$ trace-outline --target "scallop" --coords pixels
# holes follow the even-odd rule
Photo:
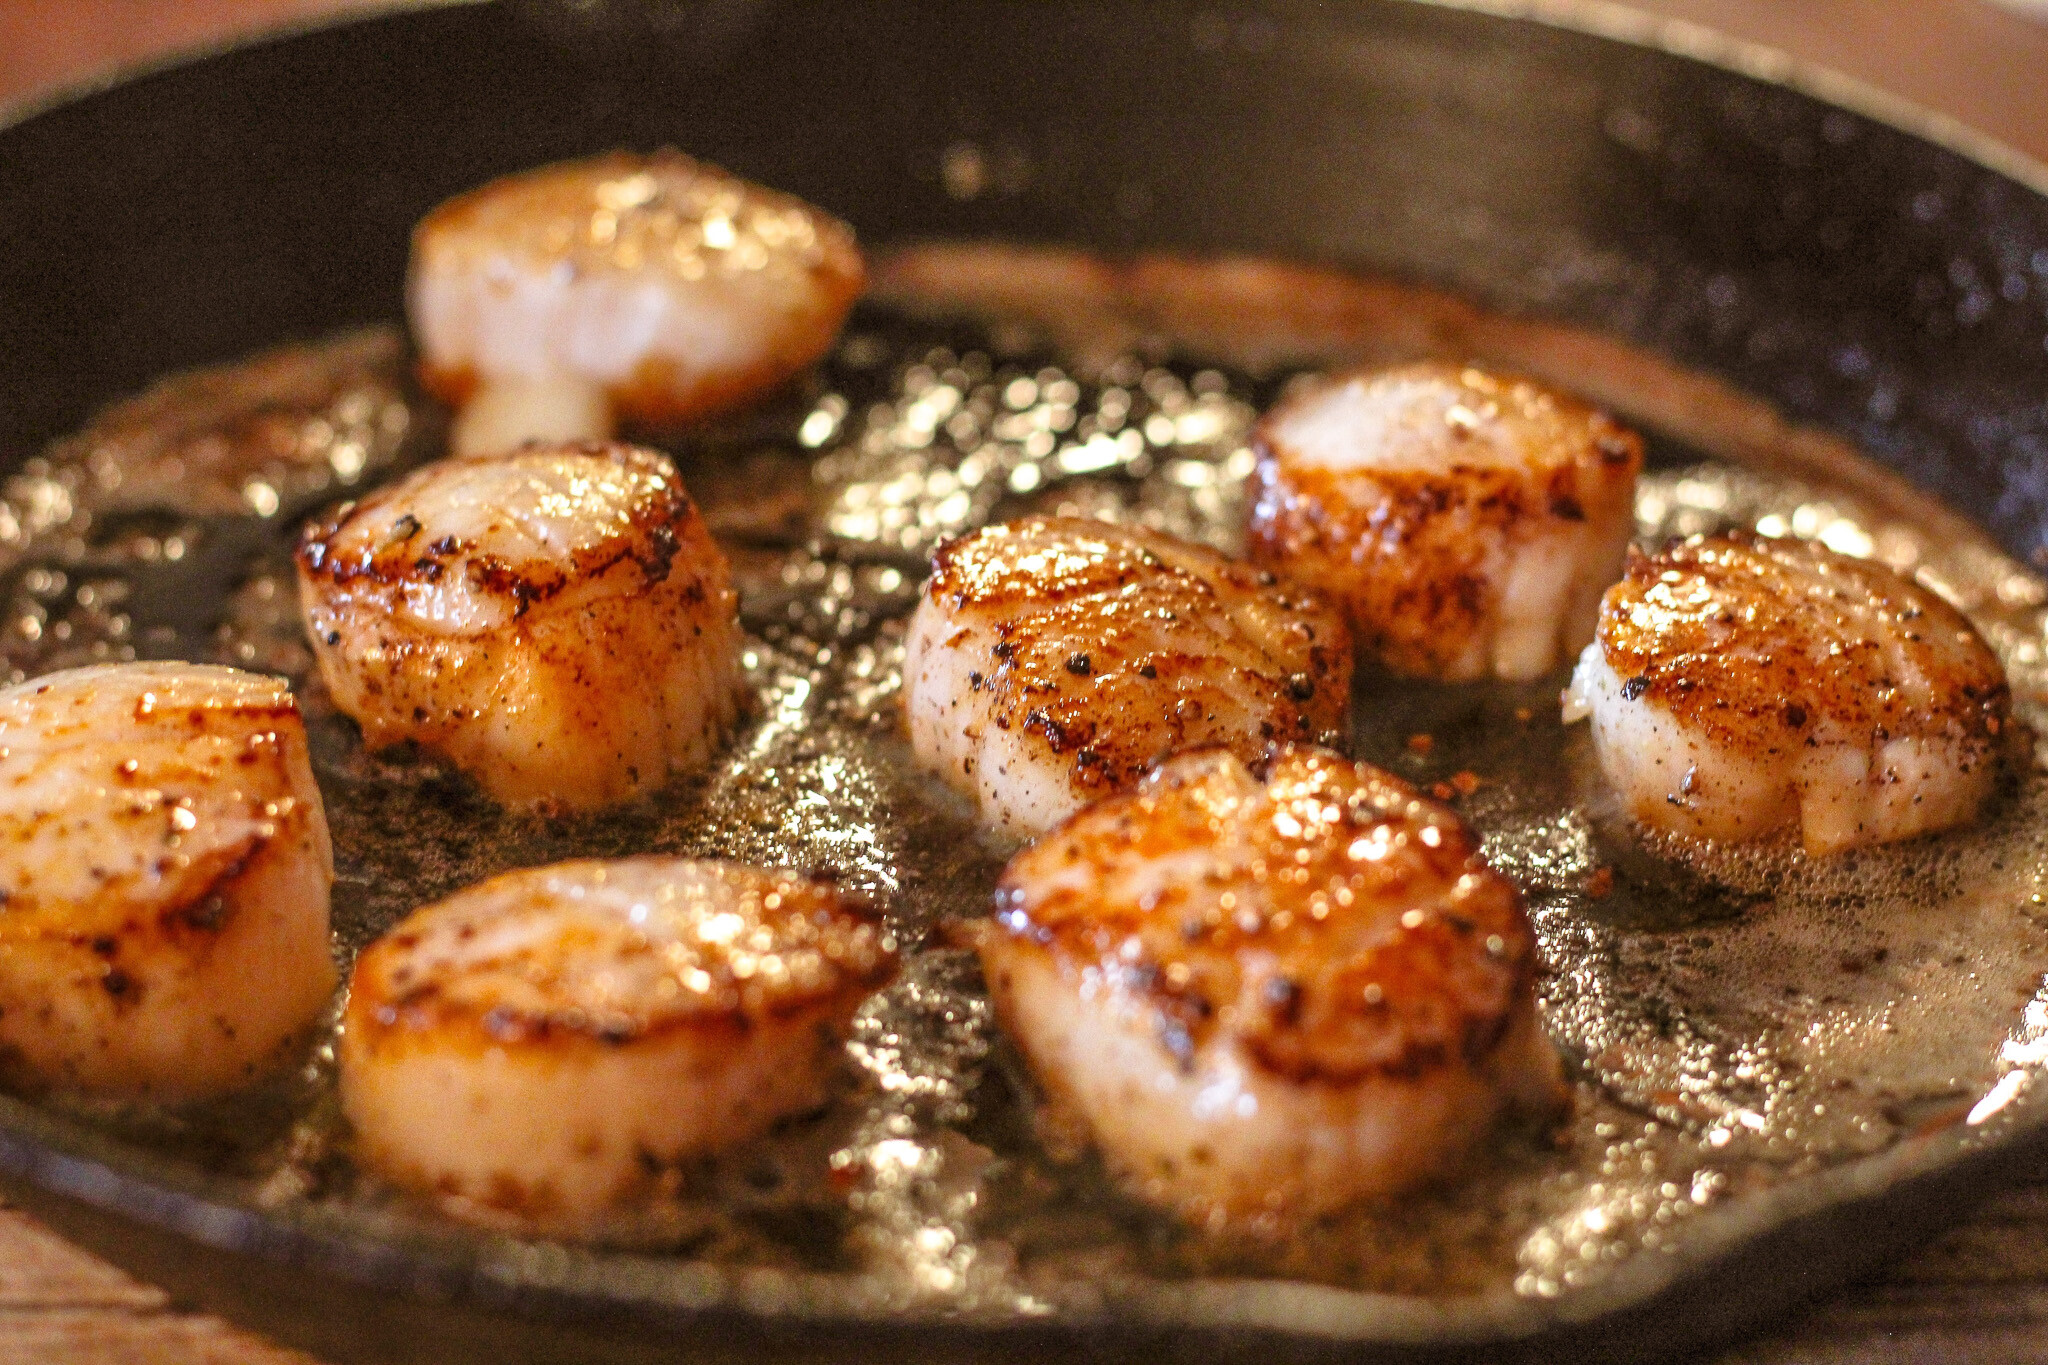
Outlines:
[[[470,1221],[559,1236],[600,1237],[626,1212],[660,1194],[681,1163],[747,1140],[821,1101],[842,1033],[859,1004],[893,974],[894,942],[825,879],[720,862],[652,856],[576,861],[504,874],[414,912],[362,953],[354,970],[339,1052],[341,1098],[358,1154],[371,1169]]]
[[[1535,940],[1515,887],[1481,861],[1475,838],[1453,813],[1382,771],[1315,747],[1291,746],[1255,766],[1224,750],[1183,754],[1164,763],[1132,792],[1094,804],[1012,860],[1000,880],[996,914],[973,931],[998,1016],[1044,1089],[1055,1124],[1085,1131],[1131,1191],[1195,1221],[1218,1226],[1303,1219],[1397,1192],[1457,1168],[1478,1138],[1510,1107],[1546,1114],[1563,1101],[1559,1063],[1535,1016]]]
[[[1597,640],[1584,651],[1565,698],[1565,720],[1590,718],[1598,764],[1631,815],[1644,826],[1693,839],[1749,842],[1794,829],[1809,854],[1821,855],[1969,823],[1984,810],[2019,734],[2009,723],[2009,690],[1999,662],[1967,620],[1938,596],[1880,566],[1809,542],[1736,534],[1688,539],[1656,554],[1632,553],[1625,578],[1604,596]]]
[[[1526,379],[1432,362],[1339,377],[1280,404],[1258,426],[1250,541],[1252,557],[1342,602],[1362,655],[1397,673],[1450,681],[1536,678],[1570,661],[1592,636],[1601,592],[1617,579],[1633,528],[1633,492],[1644,454],[1641,439],[1598,411]]]
[[[330,998],[336,980],[328,936],[333,853],[299,711],[285,683],[267,676],[179,663],[98,665],[54,673],[0,690],[0,1056],[11,1084],[173,1104],[221,1094],[260,1078],[291,1057]]]
[[[667,426],[708,417],[752,403],[806,369],[829,349],[865,281],[864,265],[849,228],[812,206],[669,150],[647,156],[620,153],[552,165],[494,181],[438,207],[416,227],[408,285],[409,314],[428,388],[461,407],[453,437],[456,453],[498,452],[529,440],[609,438],[615,419]]]
[[[297,554],[302,606],[322,676],[338,707],[359,722],[372,749],[411,741],[456,763],[500,802],[585,810],[629,800],[711,760],[737,711],[740,634],[729,567],[665,455],[621,444],[528,446],[508,455],[451,459],[428,466],[309,527]]]
[[[1128,788],[1157,760],[1185,748],[1221,744],[1250,759],[1277,742],[1341,737],[1348,729],[1351,644],[1340,615],[1314,594],[1206,549],[1157,532],[1083,519],[1034,517],[981,529],[942,546],[906,636],[906,710],[916,758],[975,801],[985,822],[1005,834],[1027,836],[1042,832],[1089,801]]]

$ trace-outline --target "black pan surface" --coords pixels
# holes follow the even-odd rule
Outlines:
[[[1428,281],[1493,308],[1607,331],[1766,398],[1794,420],[1839,434],[1981,524],[2014,554],[2041,563],[2048,544],[2048,174],[1990,149],[1973,157],[1779,82],[1569,27],[1411,0],[1216,5],[688,0],[589,5],[534,1],[413,8],[177,64],[22,116],[0,129],[0,465],[20,462],[103,402],[167,371],[399,313],[407,229],[433,203],[494,174],[608,147],[677,145],[845,215],[870,243],[952,236],[1257,253]],[[0,1168],[25,1201],[76,1237],[195,1299],[335,1358],[367,1360],[753,1358],[765,1351],[821,1358],[1003,1359],[1053,1349],[1104,1359],[1638,1358],[1719,1337],[1876,1265],[2048,1151],[2048,1109],[2035,1088],[1999,1116],[1785,1188],[1687,1247],[1568,1300],[1476,1310],[1276,1284],[1207,1283],[1162,1290],[1112,1317],[968,1320],[868,1310],[846,1288],[502,1246],[416,1244],[248,1206],[223,1182],[19,1101],[0,1097]],[[962,177],[963,162],[1030,172]],[[1600,17],[1543,5],[1566,24]]]

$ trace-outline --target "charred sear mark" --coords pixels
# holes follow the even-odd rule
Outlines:
[[[1166,762],[1136,791],[1092,806],[1012,862],[1003,879],[997,924],[984,931],[1038,945],[1157,1011],[1161,1042],[1185,1063],[1211,1043],[1241,1045],[1247,1058],[1265,1071],[1302,1084],[1345,1084],[1373,1076],[1412,1078],[1492,1051],[1510,1022],[1531,1007],[1536,942],[1514,885],[1479,862],[1477,839],[1455,814],[1390,775],[1323,749],[1288,747],[1249,767],[1214,750],[1187,754]],[[1187,871],[1196,839],[1217,870],[1206,878]],[[1250,875],[1253,868],[1290,868],[1287,878]],[[1214,1002],[1243,1002],[1226,1014]]]
[[[1556,632],[1584,629],[1552,587],[1540,605],[1511,590],[1518,563],[1559,562],[1590,593],[1609,580],[1632,517],[1632,490],[1642,456],[1641,440],[1585,405],[1521,379],[1437,364],[1419,364],[1336,379],[1280,404],[1255,430],[1250,553],[1343,601],[1361,646],[1397,672],[1463,680],[1495,670],[1512,677],[1534,676],[1556,662],[1540,656],[1562,647],[1529,630],[1530,613],[1557,614]],[[1326,404],[1347,405],[1394,433],[1363,460],[1334,447],[1328,410],[1320,425],[1297,425],[1297,416]],[[1491,658],[1497,639],[1513,636],[1515,659]]]
[[[1045,773],[1077,794],[1097,795],[1126,786],[1161,756],[1192,745],[1224,743],[1253,758],[1273,738],[1341,734],[1347,721],[1351,652],[1347,631],[1330,605],[1273,574],[1152,532],[1076,519],[1029,518],[969,534],[942,547],[934,558],[934,579],[911,627],[908,705],[920,757],[933,768],[994,789],[1018,773],[1017,762],[1046,764]],[[977,751],[977,736],[1028,736],[1033,745],[1016,758],[1014,738],[994,757]],[[963,726],[962,704],[971,704],[978,724]]]
[[[1645,698],[1719,741],[1759,750],[1782,741],[1786,729],[1811,735],[1819,725],[1878,744],[1903,735],[1951,734],[1987,752],[2004,728],[2011,694],[1998,661],[1960,612],[1934,594],[1878,565],[1844,556],[1812,543],[1733,534],[1685,541],[1654,555],[1631,549],[1624,578],[1604,599],[1598,636],[1608,666],[1627,680],[1620,691],[1629,702]],[[1930,622],[1929,628],[1906,631],[1896,625],[1907,620]],[[1910,665],[1899,674],[1893,651]]]

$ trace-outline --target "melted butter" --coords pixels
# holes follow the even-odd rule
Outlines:
[[[10,681],[63,667],[148,657],[202,658],[195,637],[221,619],[223,588],[270,544],[295,531],[297,514],[403,468],[440,439],[440,416],[410,394],[402,340],[390,329],[367,329],[314,345],[281,347],[241,362],[177,375],[100,412],[89,425],[0,482],[0,660]],[[133,596],[151,601],[141,624],[128,607]],[[249,666],[254,656],[220,660]]]
[[[1564,1295],[1651,1250],[1678,1246],[1714,1210],[2010,1101],[2048,1057],[2048,781],[2031,771],[1980,829],[1819,863],[1780,847],[1703,856],[1639,840],[1602,797],[1583,730],[1558,723],[1560,682],[1439,688],[1366,678],[1357,690],[1357,752],[1453,800],[1528,898],[1543,957],[1542,1016],[1577,1078],[1577,1112],[1556,1135],[1503,1131],[1455,1182],[1303,1228],[1183,1229],[1118,1194],[1076,1135],[1051,1128],[993,1020],[972,961],[933,932],[944,917],[983,915],[1004,853],[983,843],[959,801],[912,769],[900,731],[901,633],[937,541],[988,520],[1032,511],[1129,519],[1231,550],[1242,522],[1250,424],[1307,361],[1401,347],[1395,322],[1364,338],[1291,324],[1285,340],[1220,306],[1174,326],[1132,326],[1083,276],[1084,329],[1052,332],[1016,310],[970,310],[942,282],[860,313],[806,402],[679,446],[682,476],[736,563],[755,709],[711,771],[628,810],[563,820],[506,812],[417,756],[367,754],[310,674],[287,556],[291,518],[197,499],[118,503],[75,452],[118,449],[86,432],[7,487],[16,538],[0,535],[13,614],[0,648],[20,674],[126,653],[222,661],[290,676],[307,712],[337,849],[336,947],[343,960],[406,911],[504,869],[573,857],[668,851],[831,870],[882,905],[907,952],[904,975],[857,1018],[838,1095],[825,1113],[681,1176],[670,1200],[620,1223],[617,1240],[727,1264],[864,1271],[879,1303],[1007,1313],[1091,1306],[1129,1277],[1282,1276],[1400,1292]],[[1935,533],[1940,515],[1871,496],[1852,468],[1835,478],[1752,442],[1749,466],[1708,459],[1652,426],[1653,464],[1637,498],[1642,540],[1736,525],[1815,538],[1917,575],[1976,619],[2011,672],[2020,716],[2048,726],[2048,586],[1982,538]],[[385,1230],[435,1221],[356,1175],[337,1136],[327,1044],[295,1079],[209,1112],[119,1118],[124,1132],[249,1179],[250,1199],[285,1212],[316,1205]],[[436,414],[407,388],[395,346],[368,372],[346,337],[301,353],[374,397],[361,429],[405,432],[360,473],[364,483],[419,457]],[[341,399],[277,384],[261,358],[229,372],[278,429],[317,431]],[[169,404],[162,422],[234,434],[254,430],[235,407]],[[1578,386],[1596,393],[1621,381],[1595,365]],[[1228,271],[1201,285],[1229,303]],[[292,506],[342,492],[333,478]]]

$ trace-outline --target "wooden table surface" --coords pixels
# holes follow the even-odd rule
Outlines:
[[[1971,1218],[1870,1284],[1840,1294],[1714,1359],[1720,1365],[1872,1365],[1878,1362],[1968,1363],[2048,1361],[2048,1170],[2039,1182],[1997,1195]],[[1634,8],[1763,41],[1936,108],[2048,163],[2048,28],[1976,0],[1632,0]],[[24,1213],[0,1207],[0,1365],[283,1365],[310,1359],[195,1312],[68,1244]],[[0,102],[148,55],[268,23],[341,8],[364,0],[0,0]]]

